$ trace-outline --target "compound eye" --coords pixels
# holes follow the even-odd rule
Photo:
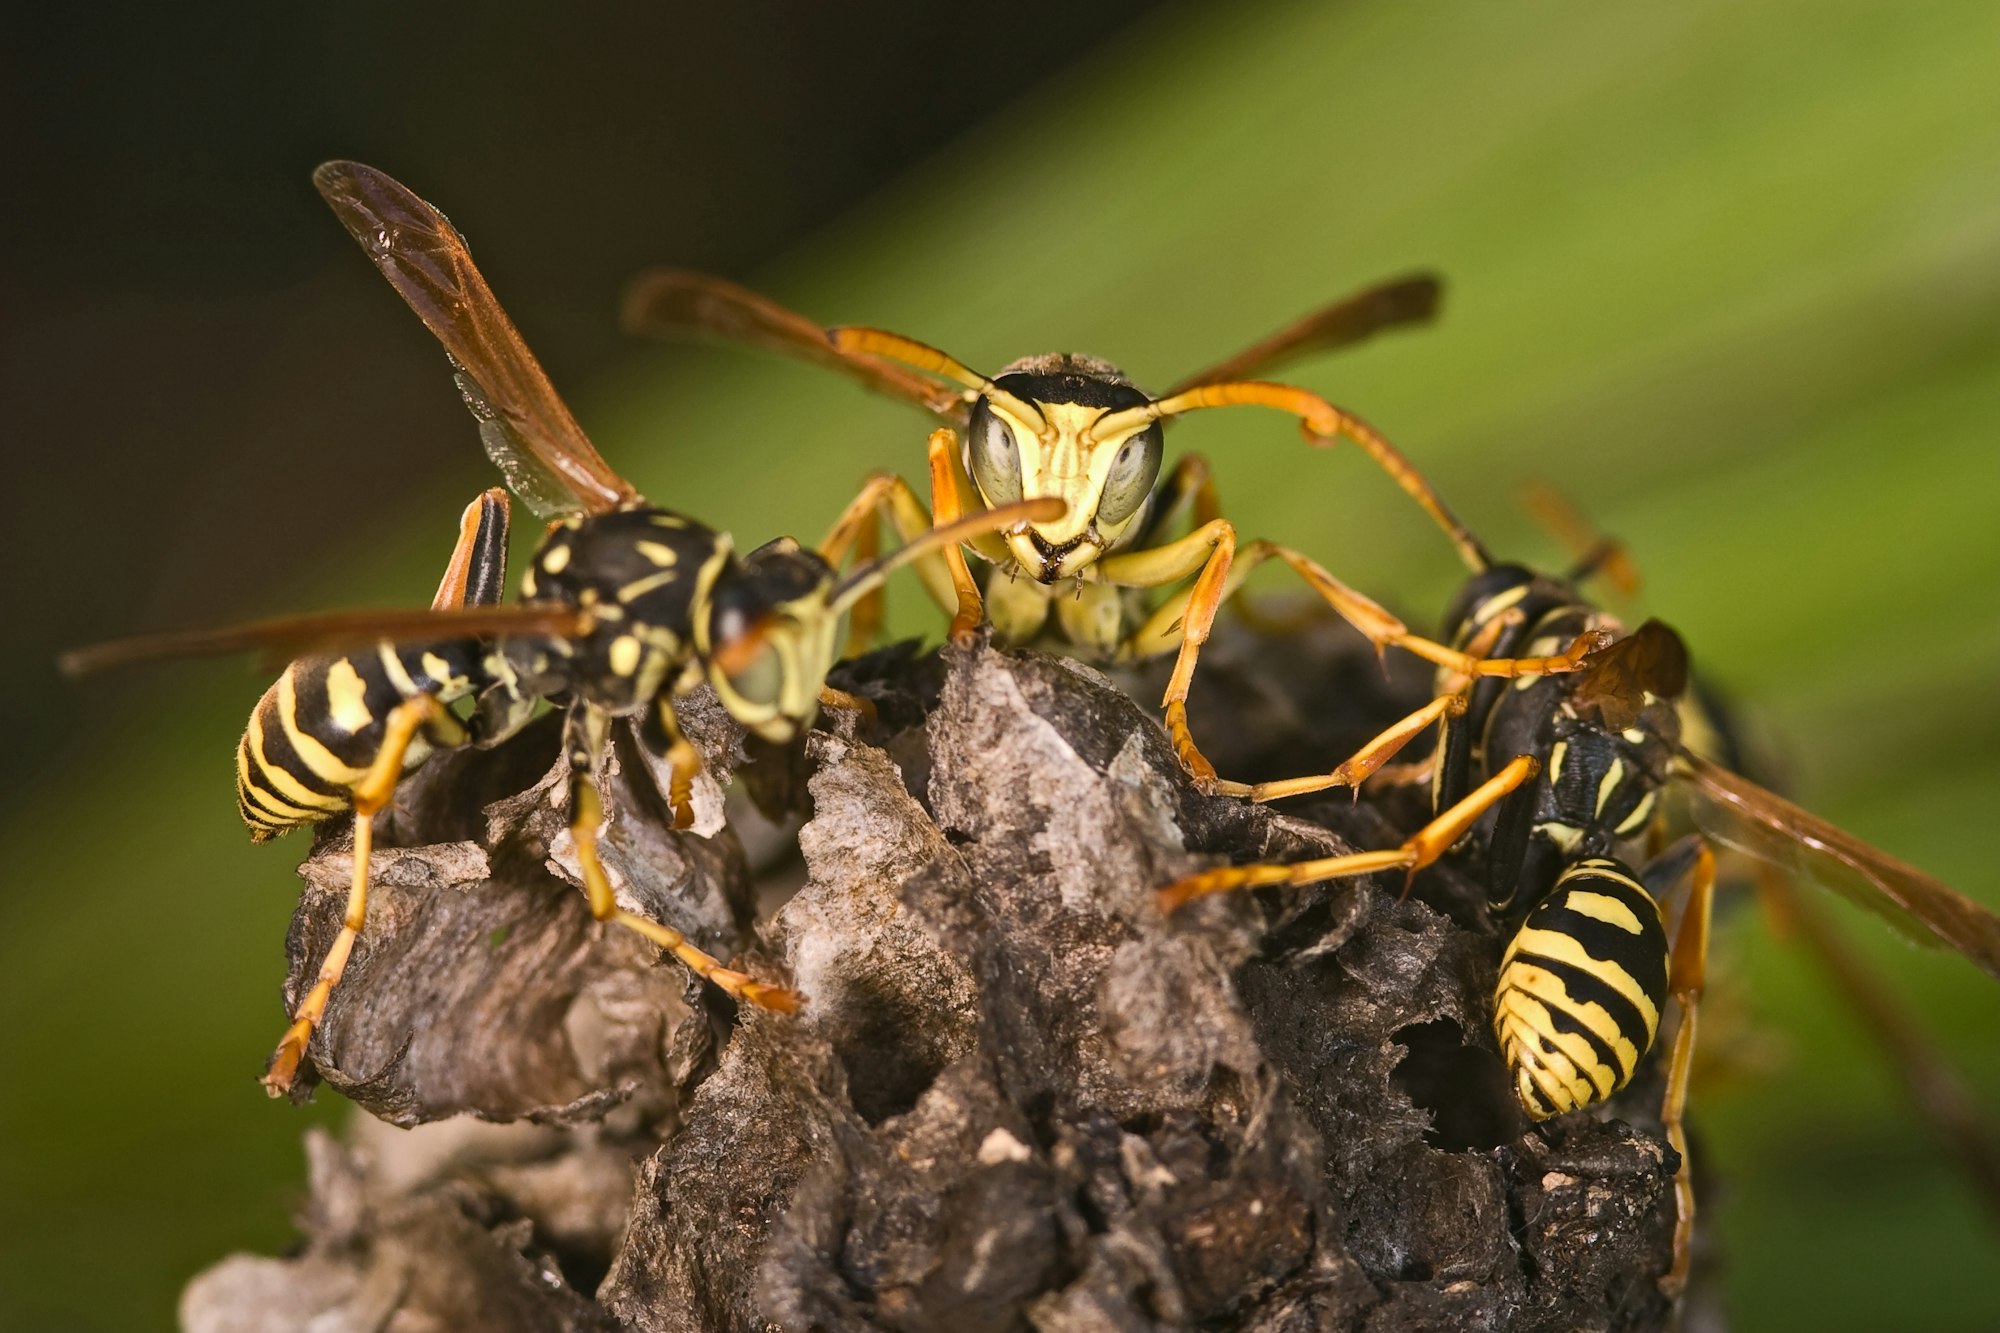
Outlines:
[[[1161,464],[1163,451],[1163,432],[1159,423],[1155,422],[1126,439],[1111,464],[1098,508],[1098,518],[1105,523],[1121,522],[1135,514],[1155,484]]]
[[[1013,431],[1000,416],[982,400],[976,403],[968,428],[970,464],[974,482],[989,505],[1003,505],[1022,499],[1022,478],[1021,457]]]
[[[784,662],[775,644],[767,637],[762,644],[753,650],[741,664],[724,673],[730,689],[747,703],[759,707],[775,707],[780,700],[784,683]]]

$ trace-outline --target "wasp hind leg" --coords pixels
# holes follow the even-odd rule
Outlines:
[[[693,945],[681,932],[620,908],[596,847],[605,816],[595,779],[599,759],[604,752],[610,717],[581,706],[572,713],[564,740],[571,770],[569,789],[571,820],[569,828],[592,917],[627,928],[672,954],[691,971],[735,998],[768,1009],[792,1013],[803,1003],[803,997],[788,988],[759,982],[745,973],[727,968],[717,959]]]
[[[1690,894],[1671,951],[1668,988],[1680,1014],[1668,1067],[1668,1081],[1661,1112],[1662,1125],[1680,1160],[1674,1183],[1676,1210],[1672,1263],[1659,1282],[1661,1291],[1676,1298],[1685,1288],[1690,1265],[1695,1206],[1691,1160],[1683,1123],[1695,1047],[1698,1009],[1704,986],[1715,872],[1714,854],[1704,843],[1695,857]]]
[[[1272,863],[1218,868],[1190,875],[1159,891],[1155,899],[1163,911],[1172,911],[1197,897],[1218,892],[1281,884],[1300,886],[1330,879],[1394,869],[1405,870],[1405,892],[1410,878],[1448,852],[1484,813],[1538,774],[1541,765],[1530,755],[1517,757],[1486,782],[1432,820],[1398,848],[1281,864]]]
[[[374,816],[389,803],[401,774],[408,748],[419,731],[429,732],[439,744],[462,745],[468,738],[463,726],[433,695],[412,696],[396,707],[387,720],[383,743],[367,773],[353,788],[353,872],[341,929],[323,961],[314,984],[294,1011],[293,1020],[268,1064],[262,1082],[272,1097],[288,1093],[312,1036],[323,1017],[331,992],[342,976],[366,919]]]

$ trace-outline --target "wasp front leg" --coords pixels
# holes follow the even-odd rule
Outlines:
[[[819,547],[820,554],[837,567],[851,555],[866,561],[879,552],[881,527],[888,522],[906,543],[934,527],[949,524],[979,505],[959,460],[956,434],[946,427],[933,431],[928,444],[931,504],[928,510],[907,481],[886,472],[871,476],[855,499],[849,504]],[[952,616],[951,635],[958,643],[968,639],[983,619],[983,604],[961,548],[955,545],[916,560],[917,571],[932,599]],[[871,591],[854,609],[848,648],[849,656],[865,651],[879,633],[883,618],[883,593]]]
[[[460,722],[431,694],[410,697],[397,706],[386,721],[383,743],[366,774],[353,786],[353,871],[342,926],[320,967],[316,981],[294,1011],[293,1020],[269,1062],[262,1083],[273,1097],[288,1093],[313,1034],[324,1015],[332,990],[341,978],[366,920],[374,817],[389,804],[404,767],[408,749],[421,730],[437,745],[462,746],[469,738]]]
[[[1236,547],[1236,531],[1228,519],[1214,518],[1180,539],[1162,545],[1108,556],[1098,562],[1097,573],[1106,582],[1122,587],[1155,588],[1196,576],[1191,591],[1154,614],[1118,648],[1118,656],[1129,661],[1155,656],[1178,643],[1176,659],[1162,702],[1167,730],[1182,764],[1201,790],[1213,790],[1217,773],[1193,739],[1187,719],[1186,704],[1199,652],[1211,633],[1216,612],[1232,585],[1229,578]],[[1170,623],[1161,623],[1166,612],[1177,609]]]
[[[1332,879],[1401,868],[1405,873],[1405,892],[1417,872],[1434,863],[1455,845],[1485,813],[1539,773],[1541,765],[1531,756],[1519,756],[1461,801],[1440,814],[1397,848],[1364,852],[1286,864],[1272,863],[1217,868],[1192,874],[1159,891],[1155,899],[1162,910],[1172,912],[1193,899],[1213,893],[1273,885],[1301,886]]]
[[[659,696],[639,732],[642,743],[667,765],[669,774],[668,799],[676,831],[682,831],[693,827],[695,819],[692,803],[693,784],[703,770],[699,754],[681,730],[669,696],[663,693]]]
[[[788,988],[758,982],[747,974],[727,968],[717,959],[693,945],[681,932],[620,908],[596,847],[606,817],[596,780],[608,742],[611,716],[584,703],[572,707],[565,724],[565,751],[570,769],[570,832],[586,897],[594,918],[627,928],[672,954],[697,975],[739,1000],[781,1012],[795,1012],[804,998]]]

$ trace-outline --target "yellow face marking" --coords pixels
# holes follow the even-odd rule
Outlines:
[[[632,676],[638,669],[642,656],[642,646],[638,638],[627,633],[615,639],[608,650],[608,661],[612,671],[621,676]]]
[[[656,566],[664,568],[676,565],[679,554],[667,544],[641,540],[634,543],[634,549]]]
[[[569,563],[572,552],[568,543],[553,546],[543,552],[538,563],[540,567],[552,574],[561,572]]]
[[[1022,498],[1059,497],[1068,508],[1062,519],[1030,525],[1049,545],[1060,547],[1092,532],[1096,539],[1084,541],[1062,559],[1056,576],[1069,578],[1115,545],[1145,507],[1117,523],[1100,523],[1098,512],[1110,468],[1125,441],[1149,426],[1150,422],[1104,439],[1084,439],[1087,430],[1106,410],[1077,404],[1036,403],[1046,424],[1040,428],[1022,421],[1000,406],[989,402],[989,408],[1008,429],[1021,460]],[[1044,558],[1025,533],[1009,534],[1006,542],[1021,565],[1039,576],[1044,572]]]
[[[349,659],[343,657],[333,663],[325,671],[325,688],[329,716],[336,726],[349,733],[357,733],[376,721],[366,702],[367,686]]]
[[[1636,936],[1644,933],[1641,921],[1625,901],[1608,895],[1577,890],[1573,890],[1562,899],[1562,907],[1618,928]]]

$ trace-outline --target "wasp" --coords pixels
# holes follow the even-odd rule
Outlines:
[[[1188,729],[1187,700],[1198,656],[1220,606],[1259,564],[1275,559],[1305,573],[1306,557],[1274,542],[1239,542],[1201,456],[1187,455],[1162,479],[1164,424],[1198,410],[1248,404],[1296,416],[1308,441],[1324,447],[1346,438],[1362,448],[1439,526],[1471,569],[1485,568],[1489,556],[1410,461],[1367,422],[1304,389],[1255,378],[1294,356],[1358,343],[1384,330],[1429,319],[1437,308],[1441,283],[1425,273],[1386,282],[1330,304],[1153,398],[1106,360],[1071,354],[1028,356],[987,377],[934,347],[882,329],[825,327],[722,278],[658,269],[635,279],[624,306],[627,329],[661,335],[707,333],[813,361],[946,420],[929,439],[929,507],[904,478],[885,472],[871,478],[819,548],[836,563],[854,549],[870,550],[885,522],[908,540],[930,527],[985,508],[1048,496],[1067,503],[1063,518],[985,534],[965,544],[1008,576],[976,583],[957,544],[918,565],[931,596],[952,615],[951,634],[962,641],[988,615],[1003,642],[1027,643],[1051,628],[1087,656],[1125,661],[1177,654],[1162,700],[1166,725],[1183,766],[1206,791],[1219,780]],[[1380,647],[1398,645],[1465,674],[1499,676],[1574,670],[1587,647],[1530,661],[1466,656],[1420,636],[1353,591],[1314,585]],[[1194,583],[1147,613],[1128,594],[1182,584]],[[1168,534],[1183,514],[1192,517],[1192,530],[1177,538]]]
[[[1654,1043],[1669,998],[1679,1010],[1660,1114],[1679,1159],[1674,1258],[1661,1286],[1678,1293],[1687,1274],[1694,1213],[1690,1160],[1683,1126],[1717,872],[1711,841],[1793,867],[1877,910],[1917,939],[1954,949],[2000,979],[2000,918],[1942,883],[1698,753],[1692,725],[1699,708],[1685,645],[1674,630],[1655,619],[1630,632],[1578,594],[1574,579],[1548,576],[1520,565],[1496,563],[1467,581],[1448,615],[1449,641],[1466,653],[1533,653],[1586,634],[1600,639],[1575,673],[1503,681],[1444,676],[1438,695],[1326,775],[1231,788],[1260,801],[1361,782],[1408,742],[1435,724],[1439,740],[1429,761],[1432,819],[1398,847],[1293,863],[1224,867],[1192,874],[1159,892],[1166,911],[1212,892],[1402,870],[1408,880],[1484,827],[1485,836],[1474,852],[1495,915],[1513,926],[1500,961],[1493,1005],[1493,1033],[1523,1111],[1536,1121],[1592,1105],[1624,1087]],[[1701,829],[1656,852],[1668,793],[1685,797]],[[1683,879],[1690,887],[1671,940],[1660,900]]]
[[[258,841],[344,814],[353,816],[354,872],[342,927],[263,1076],[273,1096],[286,1092],[365,925],[374,817],[389,804],[400,778],[440,748],[495,745],[522,729],[545,700],[562,707],[573,843],[593,916],[637,932],[736,999],[774,1010],[795,1010],[803,996],[726,967],[670,928],[620,908],[595,848],[604,815],[597,784],[614,722],[627,718],[666,765],[677,827],[692,824],[691,791],[701,760],[676,723],[673,699],[705,681],[736,720],[762,739],[783,744],[811,726],[839,648],[841,619],[896,568],[950,542],[1059,515],[1058,500],[1001,507],[918,538],[843,578],[818,554],[782,538],[739,557],[728,535],[644,500],[593,448],[477,269],[462,238],[441,213],[382,171],[339,160],[316,170],[314,185],[386,278],[443,345],[486,448],[516,494],[551,524],[522,576],[519,603],[502,606],[510,509],[504,489],[489,490],[464,511],[459,539],[430,611],[338,613],[121,641],[69,654],[63,665],[73,673],[164,655],[303,648],[254,708],[237,753],[238,808]]]

